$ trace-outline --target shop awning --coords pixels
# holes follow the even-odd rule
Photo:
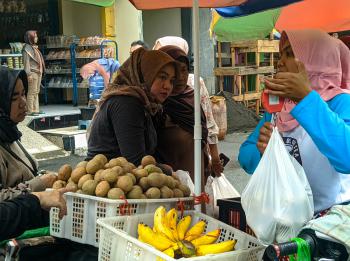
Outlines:
[[[104,7],[108,7],[113,5],[115,1],[116,0],[71,0],[71,1],[83,3],[99,6]]]
[[[142,10],[168,9],[169,8],[191,8],[193,5],[193,0],[129,0],[137,9]],[[242,4],[248,1],[249,0],[198,0],[199,7],[204,8],[221,7],[234,6]]]
[[[329,32],[336,32],[350,30],[350,0],[336,0],[336,3],[329,0],[308,0],[301,1],[280,8],[254,13],[250,15],[244,16],[250,10],[246,9],[239,13],[232,12],[239,9],[234,7],[218,9],[221,11],[214,10],[212,14],[212,22],[210,28],[211,32],[214,32],[218,41],[229,42],[237,40],[260,39],[267,37],[274,27],[279,31],[288,30],[297,30],[311,28],[320,29]],[[219,15],[222,14],[226,17],[235,17],[233,18],[225,18]],[[222,10],[227,10],[223,14]],[[275,1],[271,0],[271,3]]]

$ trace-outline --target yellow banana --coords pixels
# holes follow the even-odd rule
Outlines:
[[[139,234],[138,240],[144,243],[144,241]]]
[[[234,250],[234,247],[236,243],[236,240],[228,240],[230,241],[225,241],[220,243],[204,245],[199,246],[196,248],[197,256],[202,256],[210,254],[217,254],[227,252]]]
[[[139,238],[141,238],[142,242],[152,245],[152,246],[161,251],[163,251],[173,246],[174,243],[166,237],[161,234],[156,233],[155,234],[151,228],[143,224],[139,224],[138,226],[138,230]]]
[[[175,255],[174,250],[172,247],[169,248],[163,251],[163,253],[173,258],[174,258]],[[159,257],[158,258],[157,256],[156,261],[165,261],[165,260]]]
[[[179,239],[177,229],[177,225],[176,227],[177,222],[178,214],[175,208],[174,208],[169,211],[168,211],[166,216],[167,218],[167,222],[168,226],[172,232],[174,238],[177,242]]]
[[[190,242],[196,247],[197,247],[201,245],[205,245],[212,244],[217,240],[220,235],[221,231],[220,229],[216,229],[216,230],[209,232],[207,234],[193,240]]]
[[[164,207],[163,206],[159,206],[161,207],[158,207],[154,215],[154,226],[153,230],[161,234],[163,234],[167,237],[174,242],[176,242],[176,238],[174,238],[172,230],[168,227],[166,215],[166,211]]]
[[[183,240],[188,229],[191,223],[191,216],[186,216],[180,220],[177,225],[177,229],[178,235],[179,240]]]
[[[190,241],[191,241],[201,236],[204,231],[206,224],[204,221],[200,221],[194,225],[191,229],[186,232],[185,236],[185,240]]]
[[[171,248],[169,248],[162,252],[165,254],[173,258],[174,258],[175,253],[174,255],[174,250],[171,246]]]

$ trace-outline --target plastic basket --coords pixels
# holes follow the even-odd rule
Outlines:
[[[249,234],[253,236],[255,236],[255,235],[252,229],[247,225],[246,220],[245,212],[244,211],[241,204],[241,198],[232,198],[228,199],[221,199],[217,200],[217,204],[219,207],[219,220],[236,228]]]
[[[193,197],[185,198],[157,199],[116,200],[68,192],[65,196],[67,204],[67,215],[60,221],[58,217],[59,210],[56,208],[52,208],[50,212],[50,233],[52,236],[69,239],[76,242],[92,245],[97,247],[99,242],[99,227],[95,221],[99,218],[150,213],[154,213],[158,206],[162,205],[168,209],[173,208],[177,208],[179,202],[183,202],[182,207],[186,210],[192,210],[194,205]]]
[[[153,226],[153,214],[145,214],[126,217],[117,217],[100,219],[97,221],[101,228],[100,232],[99,261],[138,261],[159,260],[158,257],[168,261],[176,260],[159,251],[149,245],[137,240],[137,228],[138,223],[144,223],[149,226]],[[185,261],[198,260],[237,261],[257,261],[262,259],[265,247],[261,246],[257,239],[222,222],[196,211],[186,211],[184,215],[192,215],[191,226],[201,220],[206,222],[206,232],[219,228],[221,229],[221,233],[218,242],[234,239],[238,240],[235,249],[237,250],[225,253],[192,258],[180,259]]]

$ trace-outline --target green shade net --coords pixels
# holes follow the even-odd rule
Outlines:
[[[114,0],[71,0],[71,1],[83,3],[99,6],[104,7],[108,7],[114,4]]]
[[[214,27],[214,31],[218,41],[223,42],[230,42],[240,40],[244,40],[263,39],[267,37],[271,33],[280,14],[281,9],[275,9],[266,11],[247,16],[236,18],[220,18]]]
[[[50,234],[50,228],[48,227],[42,227],[44,228],[39,228],[31,230],[28,230],[23,233],[23,234],[16,238],[17,240],[31,238],[45,236],[49,236]],[[0,243],[0,247],[2,247],[10,240],[5,240],[1,242]]]

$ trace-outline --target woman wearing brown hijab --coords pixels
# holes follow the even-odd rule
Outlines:
[[[42,76],[44,72],[45,68],[43,57],[37,46],[38,40],[37,31],[30,30],[32,31],[27,31],[24,37],[25,43],[26,43],[23,48],[22,53],[23,57],[24,69],[26,71],[28,79],[28,91],[27,96],[28,114],[39,114],[39,95]]]
[[[151,118],[162,109],[161,105],[173,91],[173,84],[176,78],[176,69],[177,63],[168,55],[160,51],[146,51],[142,47],[133,52],[127,61],[119,68],[117,76],[115,80],[104,92],[91,126],[91,130],[88,142],[88,160],[98,154],[104,154],[110,159],[115,157],[122,156],[136,165],[139,165],[143,156],[154,153],[157,142],[157,135]]]
[[[189,66],[189,61],[185,52],[178,47],[167,45],[158,50],[166,53],[180,63],[179,70],[179,76],[176,82],[176,91],[163,103],[163,109],[162,120],[157,123],[158,145],[157,144],[156,154],[158,158],[172,166],[175,171],[179,169],[189,171],[192,180],[194,180],[194,99],[194,91],[192,87],[187,86],[187,82]],[[202,141],[202,177],[207,176],[209,172],[208,165],[207,140],[208,131],[206,127],[206,119],[203,111],[201,109]],[[202,178],[203,183],[206,179]]]

